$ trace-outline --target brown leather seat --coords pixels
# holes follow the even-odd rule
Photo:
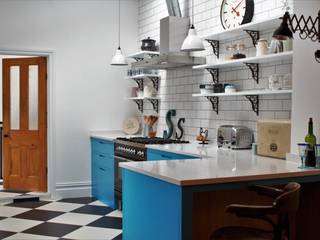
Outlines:
[[[235,214],[239,217],[258,219],[268,222],[274,230],[269,232],[264,230],[238,226],[232,226],[220,228],[211,235],[210,240],[279,240],[290,239],[290,232],[289,217],[295,214],[299,206],[300,186],[298,183],[290,183],[282,189],[272,188],[273,187],[257,186],[252,187],[249,189],[256,191],[258,194],[268,196],[274,199],[271,206],[237,205],[238,204],[233,204],[226,207],[227,212]],[[277,222],[275,222],[269,217],[272,215],[277,217]]]

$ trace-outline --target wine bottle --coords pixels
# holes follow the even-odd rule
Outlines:
[[[308,133],[305,138],[305,142],[311,146],[314,147],[316,144],[316,137],[313,133],[313,119],[311,118],[309,118],[308,129]]]
[[[305,165],[308,167],[315,167],[316,165],[315,150],[316,142],[316,138],[314,134],[313,133],[313,122],[312,118],[309,119],[308,128],[308,133],[305,138],[305,142],[308,144],[306,149],[305,156],[306,154]]]

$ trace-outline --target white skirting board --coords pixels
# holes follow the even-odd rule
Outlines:
[[[54,194],[54,198],[56,199],[63,198],[67,198],[86,197],[91,196],[91,182],[89,181],[87,182],[75,182],[57,183],[56,186],[56,193]]]

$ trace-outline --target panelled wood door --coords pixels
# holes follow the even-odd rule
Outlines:
[[[12,190],[43,191],[47,191],[47,59],[44,57],[35,57],[33,58],[21,58],[3,59],[3,143],[3,164],[4,188]]]

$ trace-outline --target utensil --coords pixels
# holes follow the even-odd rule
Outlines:
[[[269,42],[265,39],[259,39],[256,46],[256,56],[260,56],[267,55],[269,50],[268,43]]]
[[[141,50],[146,51],[156,51],[156,44],[155,46],[156,40],[154,40],[149,37],[146,39],[144,39],[140,42],[142,42],[141,49]]]
[[[130,117],[132,118],[125,119],[123,123],[123,132],[128,135],[134,135],[138,133],[139,133],[140,129],[140,124],[139,119],[135,117]]]
[[[305,168],[305,162],[306,152],[307,144],[305,143],[298,143],[298,148],[299,156],[301,160],[301,166],[299,167],[304,168]]]

